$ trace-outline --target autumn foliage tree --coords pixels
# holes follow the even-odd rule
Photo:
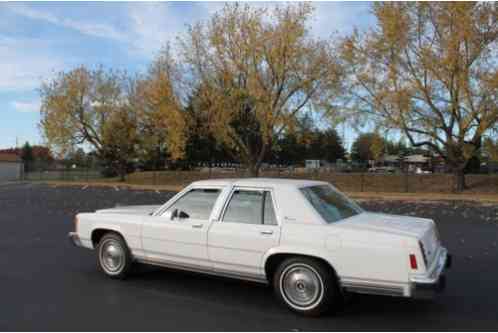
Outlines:
[[[170,88],[171,83],[166,62],[159,56],[146,77],[134,80],[124,73],[100,68],[93,71],[83,66],[67,72],[62,72],[51,81],[44,84],[41,89],[41,98],[42,102],[40,127],[48,143],[59,155],[64,155],[82,144],[90,145],[103,162],[123,179],[131,161],[137,158],[141,151],[153,144],[157,145],[159,141],[158,136],[166,137],[167,147],[174,157],[181,153],[183,134],[181,130],[182,119],[178,120],[178,104]]]
[[[115,140],[115,135],[122,132],[113,133],[116,129],[115,125],[120,124],[115,120],[123,117],[118,114],[126,111],[126,99],[124,85],[126,81],[124,74],[113,71],[107,71],[102,68],[91,70],[83,66],[67,72],[61,72],[52,80],[43,84],[41,90],[41,98],[42,102],[40,127],[47,142],[59,155],[63,156],[72,151],[79,145],[84,144],[90,145],[101,159],[116,155],[110,154],[110,149],[118,149],[121,153],[121,160],[129,160],[135,156],[124,155],[127,149],[120,149],[119,144],[128,145],[125,141]],[[123,170],[121,165],[114,170],[118,172]]]
[[[498,139],[494,139],[490,137],[488,137],[483,140],[483,152],[489,161],[496,162],[498,162]]]
[[[328,41],[313,38],[307,27],[312,14],[312,6],[303,4],[269,8],[254,8],[248,5],[228,4],[208,21],[190,27],[187,34],[180,38],[181,53],[189,71],[186,76],[192,83],[193,88],[201,88],[198,95],[206,113],[206,126],[218,142],[230,147],[240,162],[245,165],[250,175],[258,175],[264,157],[271,149],[277,137],[296,122],[297,116],[305,109],[316,111],[331,111],[332,102],[339,89],[341,71],[336,61],[334,49]]]
[[[104,125],[111,114],[117,112],[119,106],[122,102],[122,82],[121,73],[106,71],[102,69],[90,70],[83,66],[67,72],[61,72],[52,80],[43,84],[41,90],[41,119],[40,126],[43,134],[51,146],[61,155],[70,151],[77,145],[85,143],[90,144],[99,153],[103,148],[103,137],[105,129]]]
[[[375,121],[389,128],[397,128],[407,137],[413,146],[425,146],[441,156],[455,174],[455,189],[459,191],[465,188],[464,168],[480,147],[482,135],[497,125],[498,115],[497,99],[498,95],[497,47],[498,35],[498,11],[496,3],[490,2],[397,2],[393,3],[377,3],[372,7],[377,20],[376,26],[364,34],[355,33],[344,41],[343,56],[345,67],[349,72],[351,92],[354,96],[353,109],[372,116]]]
[[[185,117],[183,112],[178,83],[182,81],[179,65],[172,56],[169,47],[165,47],[150,65],[146,74],[135,79],[130,93],[130,107],[136,112],[138,129],[142,137],[140,152],[143,158],[159,161],[166,155],[174,161],[183,157],[187,138]]]
[[[377,133],[374,132],[370,133],[366,133],[359,135],[357,139],[353,143],[351,150],[351,156],[353,160],[358,162],[365,163],[372,161],[378,160],[383,155],[386,144],[385,140]]]

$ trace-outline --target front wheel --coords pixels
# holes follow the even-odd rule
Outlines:
[[[97,248],[97,263],[99,268],[107,275],[112,278],[121,279],[125,278],[130,270],[132,263],[132,258],[126,243],[122,237],[118,234],[110,232],[104,235],[100,241]]]
[[[318,316],[330,311],[337,310],[342,304],[343,298],[339,288],[337,280],[331,268],[312,258],[302,257],[295,257],[284,260],[277,269],[273,280],[274,288],[278,298],[288,307],[295,312],[309,316]]]

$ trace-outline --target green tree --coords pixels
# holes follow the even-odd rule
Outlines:
[[[352,160],[358,162],[363,163],[367,163],[368,161],[375,160],[377,156],[374,153],[378,150],[379,142],[384,142],[384,140],[379,134],[375,133],[366,133],[358,136],[354,142],[351,149],[351,156]],[[377,145],[377,147],[374,146]]]
[[[85,151],[81,148],[77,148],[76,150],[69,153],[66,159],[68,163],[68,167],[74,165],[78,168],[82,168],[86,167],[87,157]]]
[[[411,154],[412,151],[411,148],[407,146],[404,140],[401,139],[397,142],[395,142],[388,140],[385,143],[385,149],[387,154],[392,155],[401,156],[405,156]]]
[[[331,128],[324,130],[315,130],[311,135],[311,139],[309,144],[309,148],[305,155],[309,159],[320,159],[325,160],[331,163],[335,163],[337,159],[344,159],[345,155],[345,150],[342,144],[342,141],[335,130],[336,129]]]
[[[21,158],[24,164],[25,171],[28,172],[33,170],[34,166],[34,160],[33,149],[29,142],[26,142],[23,146],[21,150]]]

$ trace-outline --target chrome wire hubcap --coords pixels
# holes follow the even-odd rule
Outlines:
[[[294,265],[287,268],[282,275],[281,282],[281,286],[284,296],[288,303],[298,308],[309,308],[316,304],[323,296],[323,284],[317,272],[312,268],[306,265]]]
[[[103,267],[107,272],[114,273],[118,272],[122,267],[124,263],[124,253],[123,249],[120,244],[116,241],[112,240],[106,240],[104,244],[102,245],[101,250],[101,262]]]

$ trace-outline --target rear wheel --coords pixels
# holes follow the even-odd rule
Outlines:
[[[288,307],[295,312],[309,316],[317,316],[333,310],[337,310],[342,304],[342,295],[338,286],[337,280],[331,268],[312,258],[304,257],[295,257],[284,260],[279,266],[275,273],[273,281],[275,291],[279,299]]]
[[[110,277],[118,279],[124,279],[127,275],[132,265],[132,257],[124,239],[118,234],[110,232],[104,235],[100,241],[97,248],[97,263],[100,270]]]

